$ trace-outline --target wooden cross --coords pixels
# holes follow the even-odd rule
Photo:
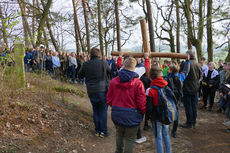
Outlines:
[[[186,59],[187,57],[187,55],[185,54],[177,53],[173,53],[169,52],[171,53],[154,52],[150,52],[149,42],[148,38],[147,29],[147,25],[145,19],[141,20],[140,21],[142,35],[143,47],[145,53],[149,53],[149,57],[156,57],[173,58]],[[144,53],[125,52],[123,52],[123,56],[127,56],[128,55],[138,58],[142,58],[144,57]],[[112,51],[111,54],[113,56],[119,56],[119,51]]]

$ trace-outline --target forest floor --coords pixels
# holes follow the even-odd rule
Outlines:
[[[114,153],[115,149],[115,128],[111,120],[111,110],[109,107],[108,116],[108,128],[110,132],[110,136],[103,138],[95,137],[93,131],[94,127],[93,122],[91,105],[84,86],[80,85],[70,85],[51,80],[47,77],[40,77],[31,74],[27,76],[28,88],[18,91],[7,88],[1,89],[1,93],[0,98],[0,153]],[[225,114],[218,114],[214,111],[209,113],[207,110],[198,110],[197,125],[195,129],[185,129],[178,127],[178,138],[171,138],[172,147],[174,153],[230,153],[230,134],[225,133],[226,129],[222,123],[225,119]],[[147,137],[147,141],[141,144],[135,144],[134,153],[151,153],[156,152],[153,134],[152,130],[150,128],[147,132],[142,130],[142,135]],[[180,123],[184,123],[185,119],[184,107],[180,107]]]

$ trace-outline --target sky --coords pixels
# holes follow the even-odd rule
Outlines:
[[[122,48],[129,49],[129,48],[133,48],[137,47],[142,46],[142,38],[141,33],[140,24],[137,24],[134,28],[133,26],[134,32],[134,33],[127,42]],[[62,11],[73,11],[72,4],[72,0],[56,0],[52,6],[51,10],[59,10],[63,8],[66,8]],[[143,12],[141,8],[138,4],[132,4],[134,5],[134,9],[129,12],[125,12],[129,15],[130,14],[137,14],[136,16],[144,16]],[[67,46],[68,49],[75,49],[75,44],[73,43]],[[124,1],[126,2],[123,1],[127,7],[129,4],[127,0]],[[72,36],[71,39],[72,41]],[[136,13],[137,12],[139,13]]]

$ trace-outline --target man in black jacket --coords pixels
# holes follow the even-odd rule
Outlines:
[[[107,126],[107,111],[108,107],[106,103],[106,96],[109,84],[108,83],[108,77],[107,75],[109,71],[110,73],[110,68],[106,61],[101,58],[101,51],[97,48],[92,48],[90,52],[90,60],[84,63],[79,72],[79,76],[82,78],[85,77],[86,79],[86,85],[88,96],[91,102],[93,109],[93,115],[95,127],[95,135],[98,136],[103,137],[108,135]]]
[[[182,127],[186,128],[190,128],[195,127],[197,115],[198,96],[199,85],[199,81],[201,76],[201,66],[196,62],[195,57],[195,52],[193,51],[187,51],[187,55],[188,53],[190,56],[190,71],[184,82],[183,87],[183,92],[184,96],[183,98],[186,116],[186,122]]]

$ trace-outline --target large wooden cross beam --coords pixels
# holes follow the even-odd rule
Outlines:
[[[187,57],[187,55],[185,54],[177,53],[173,53],[169,52],[171,53],[154,52],[150,52],[149,42],[148,38],[147,29],[147,25],[145,19],[141,20],[140,21],[142,35],[143,47],[145,53],[149,53],[149,57],[156,57],[173,58],[186,59]],[[121,52],[123,53],[122,56],[126,56],[128,55],[138,58],[142,58],[144,57],[144,53],[127,52]],[[112,51],[111,54],[113,56],[119,56],[120,54],[120,52],[116,51]]]
[[[186,54],[174,53],[168,53],[156,52],[153,52],[149,53],[149,56],[150,58],[155,57],[172,58],[186,59],[187,57],[187,55]],[[138,58],[142,58],[144,57],[144,53],[127,52],[126,52],[122,52],[122,56],[127,56],[127,55]],[[112,51],[111,54],[113,56],[119,56],[120,53],[116,51]]]

